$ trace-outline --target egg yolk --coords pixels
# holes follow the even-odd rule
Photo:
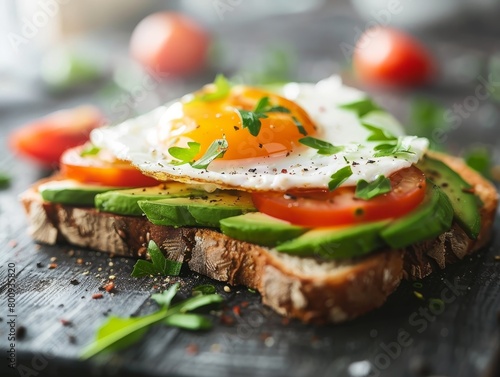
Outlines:
[[[233,87],[226,98],[209,101],[195,100],[183,103],[181,117],[170,121],[172,129],[186,129],[187,131],[181,135],[201,144],[200,153],[196,158],[200,158],[214,140],[225,138],[229,146],[222,159],[229,160],[286,155],[299,145],[298,140],[304,137],[315,133],[315,126],[305,111],[295,103],[274,93],[254,88],[241,86]],[[264,117],[259,118],[261,125],[260,131],[254,137],[244,125],[238,110],[254,111],[257,105],[264,97],[268,98],[269,107],[280,107],[282,111],[263,111]]]

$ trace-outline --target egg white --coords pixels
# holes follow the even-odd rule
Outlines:
[[[354,185],[361,179],[372,181],[379,175],[388,176],[392,173],[415,163],[422,157],[428,146],[428,139],[404,135],[403,129],[394,117],[384,111],[374,111],[367,114],[360,120],[355,112],[338,107],[367,97],[363,92],[343,85],[340,78],[334,76],[314,84],[292,83],[283,86],[280,94],[297,103],[305,110],[316,125],[318,131],[313,137],[344,147],[343,151],[331,156],[319,155],[315,149],[301,146],[287,156],[244,159],[227,161],[219,159],[215,160],[206,169],[196,169],[187,164],[177,166],[170,163],[172,159],[159,139],[159,124],[164,122],[167,115],[175,112],[174,105],[160,107],[149,113],[115,126],[98,129],[92,132],[91,139],[95,145],[108,149],[120,159],[128,160],[146,174],[161,180],[174,180],[189,183],[204,183],[213,188],[223,188],[234,187],[244,190],[278,190],[282,191],[294,188],[327,188],[333,174],[349,163],[353,173],[342,185]],[[397,157],[391,156],[374,158],[376,142],[367,142],[370,131],[361,124],[362,120],[389,131],[396,136],[401,136],[403,144],[413,153]]]

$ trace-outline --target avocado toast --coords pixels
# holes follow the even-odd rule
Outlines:
[[[354,318],[382,305],[390,293],[396,289],[402,279],[420,279],[459,260],[481,248],[488,242],[497,204],[497,193],[493,186],[465,165],[462,160],[439,154],[432,154],[433,160],[441,161],[454,169],[471,187],[470,191],[482,201],[478,213],[481,226],[476,240],[470,238],[456,217],[449,229],[430,239],[425,239],[402,248],[391,249],[387,246],[367,255],[337,260],[325,260],[312,256],[300,256],[287,254],[272,248],[234,239],[212,228],[202,227],[179,227],[156,225],[143,216],[124,215],[100,211],[93,207],[44,201],[36,186],[24,193],[21,198],[30,220],[30,231],[34,239],[47,244],[68,243],[121,256],[146,258],[146,245],[149,240],[155,240],[169,259],[184,262],[194,271],[214,279],[234,284],[241,284],[260,291],[264,303],[283,315],[297,317],[304,321],[325,322],[340,322]],[[301,234],[306,234],[302,228],[283,224],[268,225],[263,221],[257,221],[257,227],[263,223],[268,232],[289,239],[298,240]],[[237,216],[222,221],[222,227],[242,229],[246,235],[245,225],[240,227],[231,223],[241,221]],[[159,194],[157,200],[162,200],[164,194]],[[267,243],[263,235],[258,236]]]
[[[279,313],[308,322],[340,322],[352,319],[382,305],[403,279],[419,279],[478,250],[488,242],[497,205],[497,193],[493,186],[459,159],[427,151],[428,140],[405,135],[395,120],[358,91],[345,87],[333,78],[312,86],[292,87],[292,93],[302,92],[292,101],[293,94],[280,95],[253,88],[209,86],[193,96],[118,126],[96,130],[92,141],[109,156],[110,150],[119,160],[120,169],[99,155],[88,157],[73,149],[67,152],[71,159],[63,157],[61,174],[35,185],[21,196],[31,225],[30,230],[35,240],[50,244],[67,243],[122,256],[145,258],[148,241],[155,240],[168,259],[185,263],[193,271],[230,284],[241,284],[260,292],[264,303]],[[108,175],[88,177],[101,164],[106,172],[122,169],[125,160],[159,182],[155,187],[114,181]]]

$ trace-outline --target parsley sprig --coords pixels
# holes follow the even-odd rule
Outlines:
[[[329,190],[332,191],[339,187],[342,183],[346,181],[353,173],[351,167],[348,165],[343,168],[339,170],[331,176],[331,179],[328,185]]]
[[[80,154],[81,157],[92,156],[98,155],[101,150],[102,149],[92,144],[86,144],[81,151]]]
[[[200,151],[201,146],[200,143],[194,142],[188,142],[188,148],[176,147],[172,147],[168,149],[170,155],[179,161],[172,161],[171,164],[177,165],[190,164],[193,168],[200,169],[206,169],[211,162],[217,158],[222,158],[228,147],[228,142],[224,139],[216,139],[211,144],[203,156],[194,162],[194,158]]]
[[[231,84],[224,75],[218,74],[215,79],[213,85],[215,90],[211,92],[201,94],[195,98],[205,102],[209,102],[219,100],[226,98],[229,94],[231,89]]]
[[[299,140],[300,143],[314,149],[316,149],[318,154],[323,155],[333,155],[345,149],[341,146],[335,146],[329,142],[308,136],[300,139]]]
[[[98,330],[95,341],[86,347],[84,349],[80,357],[85,360],[103,352],[110,351],[114,351],[125,348],[140,340],[151,326],[161,322],[166,325],[189,330],[200,330],[209,329],[212,325],[211,321],[200,314],[190,313],[194,310],[205,306],[222,302],[222,298],[219,294],[200,295],[189,298],[175,305],[171,305],[171,301],[175,297],[180,285],[176,283],[167,290],[160,294],[154,294],[151,298],[157,302],[161,308],[157,311],[151,314],[139,317],[123,318],[111,316]]]
[[[404,137],[400,137],[394,141],[392,140],[388,142],[377,145],[374,149],[376,151],[373,157],[380,157],[395,156],[409,154],[415,154],[410,150],[411,146],[410,143],[408,143]]]
[[[199,159],[191,164],[192,167],[198,169],[206,169],[211,162],[216,159],[224,156],[224,154],[228,148],[228,144],[226,139],[217,139],[213,141],[203,156]]]
[[[151,263],[145,260],[138,260],[134,266],[131,276],[134,277],[139,277],[159,275],[164,276],[175,276],[179,275],[182,266],[181,262],[166,259],[155,242],[151,240],[148,245],[147,252],[151,259]]]
[[[366,200],[371,199],[375,197],[391,191],[391,184],[390,180],[383,175],[379,175],[375,180],[371,182],[367,182],[366,180],[359,180],[357,183],[355,193],[355,198]]]
[[[388,131],[379,127],[363,122],[361,124],[371,132],[371,134],[367,139],[367,141],[396,141],[398,138],[394,135]]]
[[[194,158],[199,152],[201,147],[200,143],[196,142],[187,142],[188,148],[176,147],[172,147],[168,149],[169,154],[173,157],[180,161],[173,161],[172,164],[176,165],[180,165],[194,162]]]
[[[265,113],[271,113],[275,112],[284,113],[290,114],[291,112],[288,108],[281,106],[275,106],[271,105],[269,97],[265,96],[260,99],[254,109],[255,110],[250,111],[241,109],[237,109],[242,119],[242,123],[243,127],[248,129],[251,135],[256,137],[260,133],[261,125],[261,119],[269,118]],[[301,122],[294,116],[292,118],[295,124],[299,131],[303,135],[307,135],[307,133]]]
[[[344,104],[338,107],[355,112],[360,118],[364,116],[370,112],[377,110],[380,110],[380,107],[374,103],[371,99],[367,98],[365,98],[360,100],[349,103]]]

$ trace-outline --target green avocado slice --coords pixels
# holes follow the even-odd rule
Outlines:
[[[178,227],[185,226],[202,226],[218,228],[220,220],[228,217],[237,216],[248,212],[252,212],[256,210],[253,205],[250,193],[229,190],[227,191],[220,191],[213,193],[205,193],[205,195],[200,197],[180,198],[174,198],[152,201],[139,201],[139,206],[153,224]]]
[[[115,187],[92,185],[85,184],[72,180],[68,179],[66,180],[52,181],[42,184],[38,187],[38,191],[42,197],[44,201],[78,206],[94,206],[94,199],[96,195],[112,190],[117,189]]]
[[[381,237],[388,245],[395,249],[402,248],[427,239],[431,239],[450,229],[453,221],[453,208],[447,196],[440,188],[427,180],[427,188],[426,195],[423,202],[413,211],[401,218],[394,221],[387,227],[381,231]]]
[[[202,196],[207,193],[197,186],[176,182],[167,182],[156,186],[150,187],[116,190],[109,191],[96,195],[95,200],[95,207],[102,212],[107,212],[122,215],[139,216],[143,215],[143,211],[139,206],[138,202],[142,200],[153,201],[171,198],[197,196]]]
[[[328,228],[321,228],[310,230],[297,238],[281,244],[276,247],[276,250],[289,254],[301,256],[318,256],[327,259],[341,259],[354,257],[366,254],[381,248],[385,245],[380,236],[380,231],[389,223],[389,219],[382,221],[372,222],[353,226],[351,225],[342,227]]]
[[[226,235],[235,239],[253,243],[264,246],[276,246],[276,245],[297,237],[306,232],[308,228],[291,224],[292,223],[275,218],[259,212],[253,212],[238,216],[226,218],[220,221],[220,227],[222,232]]]
[[[468,183],[457,173],[441,161],[426,156],[416,166],[422,170],[428,179],[441,188],[441,190],[449,197],[454,213],[454,217],[457,222],[471,239],[476,239],[481,229],[481,217],[479,209],[482,203],[478,197],[472,192],[472,186]]]

